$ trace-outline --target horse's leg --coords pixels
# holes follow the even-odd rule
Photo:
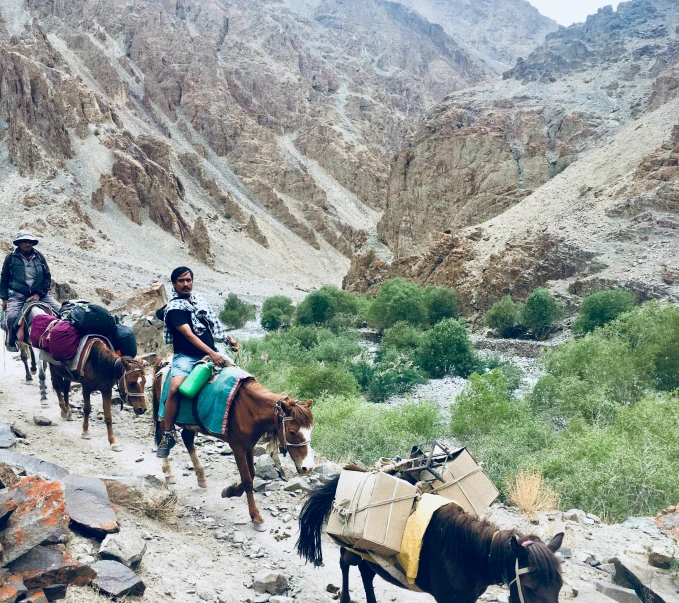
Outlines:
[[[46,361],[41,361],[39,365],[39,378],[41,398],[41,407],[48,407],[47,397],[46,374]]]
[[[29,348],[31,364],[30,370],[33,375],[36,374],[37,370],[35,353],[33,347],[29,345],[28,350]]]
[[[64,407],[66,410],[66,415],[64,418],[68,421],[74,421],[69,400],[71,386],[71,382],[67,380],[63,380],[63,393]],[[62,418],[63,416],[63,408],[62,410]]]
[[[162,465],[162,469],[165,475],[165,480],[167,484],[171,485],[176,484],[176,479],[173,474],[170,462],[168,457],[163,459]]]
[[[116,442],[112,426],[112,413],[111,408],[112,390],[110,389],[101,392],[102,394],[104,417],[108,435],[108,440],[112,450],[117,452],[122,451],[122,446]]]
[[[366,595],[366,599],[367,603],[377,603],[373,583],[374,578],[376,574],[367,561],[363,560],[358,565]]]
[[[272,459],[274,463],[276,469],[279,476],[283,481],[287,481],[287,478],[281,464],[279,452],[278,447],[278,442],[275,438],[267,443],[267,451],[269,455]]]
[[[25,379],[28,383],[33,380],[31,373],[29,370],[29,365],[28,360],[29,356],[28,347],[25,343],[21,341],[17,341],[17,345],[20,351],[20,356],[25,368]]]
[[[349,590],[349,572],[353,555],[346,550],[345,548],[341,547],[340,552],[340,566],[342,574],[342,585],[340,603],[351,603],[351,600]]]
[[[83,386],[82,390],[83,398],[83,424],[82,439],[91,439],[91,436],[89,432],[89,417],[91,412],[91,408],[90,391]]]
[[[241,486],[247,497],[250,516],[257,530],[264,530],[263,525],[264,521],[255,503],[253,485],[253,476],[250,469],[246,450],[242,446],[238,445],[232,447],[237,466],[241,477]]]
[[[198,457],[194,443],[196,432],[190,429],[183,428],[181,432],[181,436],[192,462],[197,479],[198,486],[202,488],[207,488],[207,484],[204,469]]]
[[[70,415],[70,408],[65,401],[64,396],[64,390],[68,384],[69,389],[71,385],[60,375],[55,370],[50,367],[50,374],[52,386],[57,396],[59,406],[61,410],[61,417],[68,420]]]

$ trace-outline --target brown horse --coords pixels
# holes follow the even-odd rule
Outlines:
[[[256,505],[253,492],[253,481],[255,473],[253,450],[256,444],[263,436],[278,440],[280,450],[285,454],[289,452],[299,474],[308,473],[314,466],[314,454],[310,444],[313,420],[310,408],[313,402],[309,400],[304,402],[270,392],[252,378],[241,384],[231,406],[227,435],[208,434],[227,442],[232,449],[242,481],[223,489],[222,498],[238,497],[246,493],[250,516],[257,530],[263,530],[264,521]],[[207,487],[205,473],[196,453],[194,442],[195,434],[203,430],[198,425],[182,425],[181,437],[189,453],[200,487]],[[156,445],[161,441],[163,428],[158,416],[162,387],[162,375],[157,362],[153,385],[153,410],[156,429]],[[168,458],[162,462],[167,484],[176,483]]]
[[[62,418],[72,420],[71,408],[68,401],[71,381],[82,384],[83,402],[83,439],[92,439],[89,430],[89,418],[91,410],[90,394],[95,391],[100,391],[102,396],[104,416],[108,434],[108,440],[113,451],[122,451],[122,446],[116,442],[112,426],[111,404],[113,387],[117,383],[122,401],[131,404],[136,414],[140,415],[147,411],[145,396],[145,376],[143,362],[129,357],[119,357],[101,340],[96,340],[93,344],[81,376],[76,375],[61,365],[51,364],[50,369],[52,385],[57,394]]]
[[[424,534],[416,585],[422,591],[432,595],[438,603],[474,603],[490,584],[504,584],[509,587],[511,603],[557,603],[562,583],[559,562],[555,554],[562,544],[564,533],[559,533],[546,545],[536,536],[523,536],[514,530],[501,530],[489,521],[467,514],[456,504],[451,502],[435,512]],[[299,518],[300,534],[297,544],[298,554],[316,565],[322,564],[321,533],[323,524],[332,507],[339,481],[338,477],[313,492],[305,504]],[[404,586],[381,567],[364,559],[342,547],[340,560],[343,582],[340,603],[350,603],[348,578],[350,565],[358,566],[366,594],[367,603],[376,603],[373,581],[376,574],[398,586]]]

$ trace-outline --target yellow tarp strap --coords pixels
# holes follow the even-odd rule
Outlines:
[[[414,585],[418,572],[421,549],[424,535],[433,515],[440,507],[455,502],[441,496],[428,494],[423,494],[414,511],[408,519],[402,540],[400,553],[396,556],[399,563],[404,570],[409,583]]]

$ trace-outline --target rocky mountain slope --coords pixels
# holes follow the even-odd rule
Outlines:
[[[386,208],[376,230],[397,260],[389,266],[371,253],[356,258],[345,283],[358,290],[376,286],[379,274],[406,275],[421,282],[454,284],[462,288],[468,308],[482,310],[508,292],[520,298],[534,287],[558,279],[582,292],[595,286],[574,284],[597,271],[601,286],[634,281],[645,297],[676,293],[663,282],[664,265],[672,267],[675,242],[670,214],[675,211],[666,190],[677,176],[671,170],[673,148],[672,127],[679,122],[676,105],[677,85],[679,6],[664,0],[637,0],[620,4],[618,10],[602,9],[583,23],[548,35],[545,43],[505,74],[503,82],[480,86],[453,94],[429,113],[410,143],[392,162]],[[668,248],[668,253],[637,253],[646,238]],[[609,199],[628,208],[614,210]]]
[[[210,266],[209,279],[257,282],[264,278],[288,290],[294,284],[304,288],[340,279],[352,254],[364,244],[386,202],[388,164],[430,108],[451,92],[484,82],[536,46],[554,26],[521,0],[508,3],[491,0],[474,8],[466,2],[417,4],[376,0],[287,0],[283,2],[216,0],[162,0],[121,4],[92,0],[53,2],[45,0],[2,0],[0,31],[0,133],[1,207],[7,218],[0,227],[3,238],[22,225],[35,229],[67,265],[75,249],[85,250],[96,268],[135,249],[138,258],[127,267],[159,273],[188,253]],[[480,51],[495,30],[505,32],[486,50]],[[100,279],[98,270],[88,270],[89,278]],[[109,264],[114,282],[119,268]],[[124,280],[109,285],[120,289]]]

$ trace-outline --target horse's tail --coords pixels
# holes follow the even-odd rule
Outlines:
[[[323,561],[321,542],[321,535],[323,524],[332,507],[339,481],[339,475],[321,487],[314,490],[304,505],[300,514],[299,521],[300,534],[296,544],[298,555],[305,558],[307,562],[312,562],[316,565],[321,565]]]

